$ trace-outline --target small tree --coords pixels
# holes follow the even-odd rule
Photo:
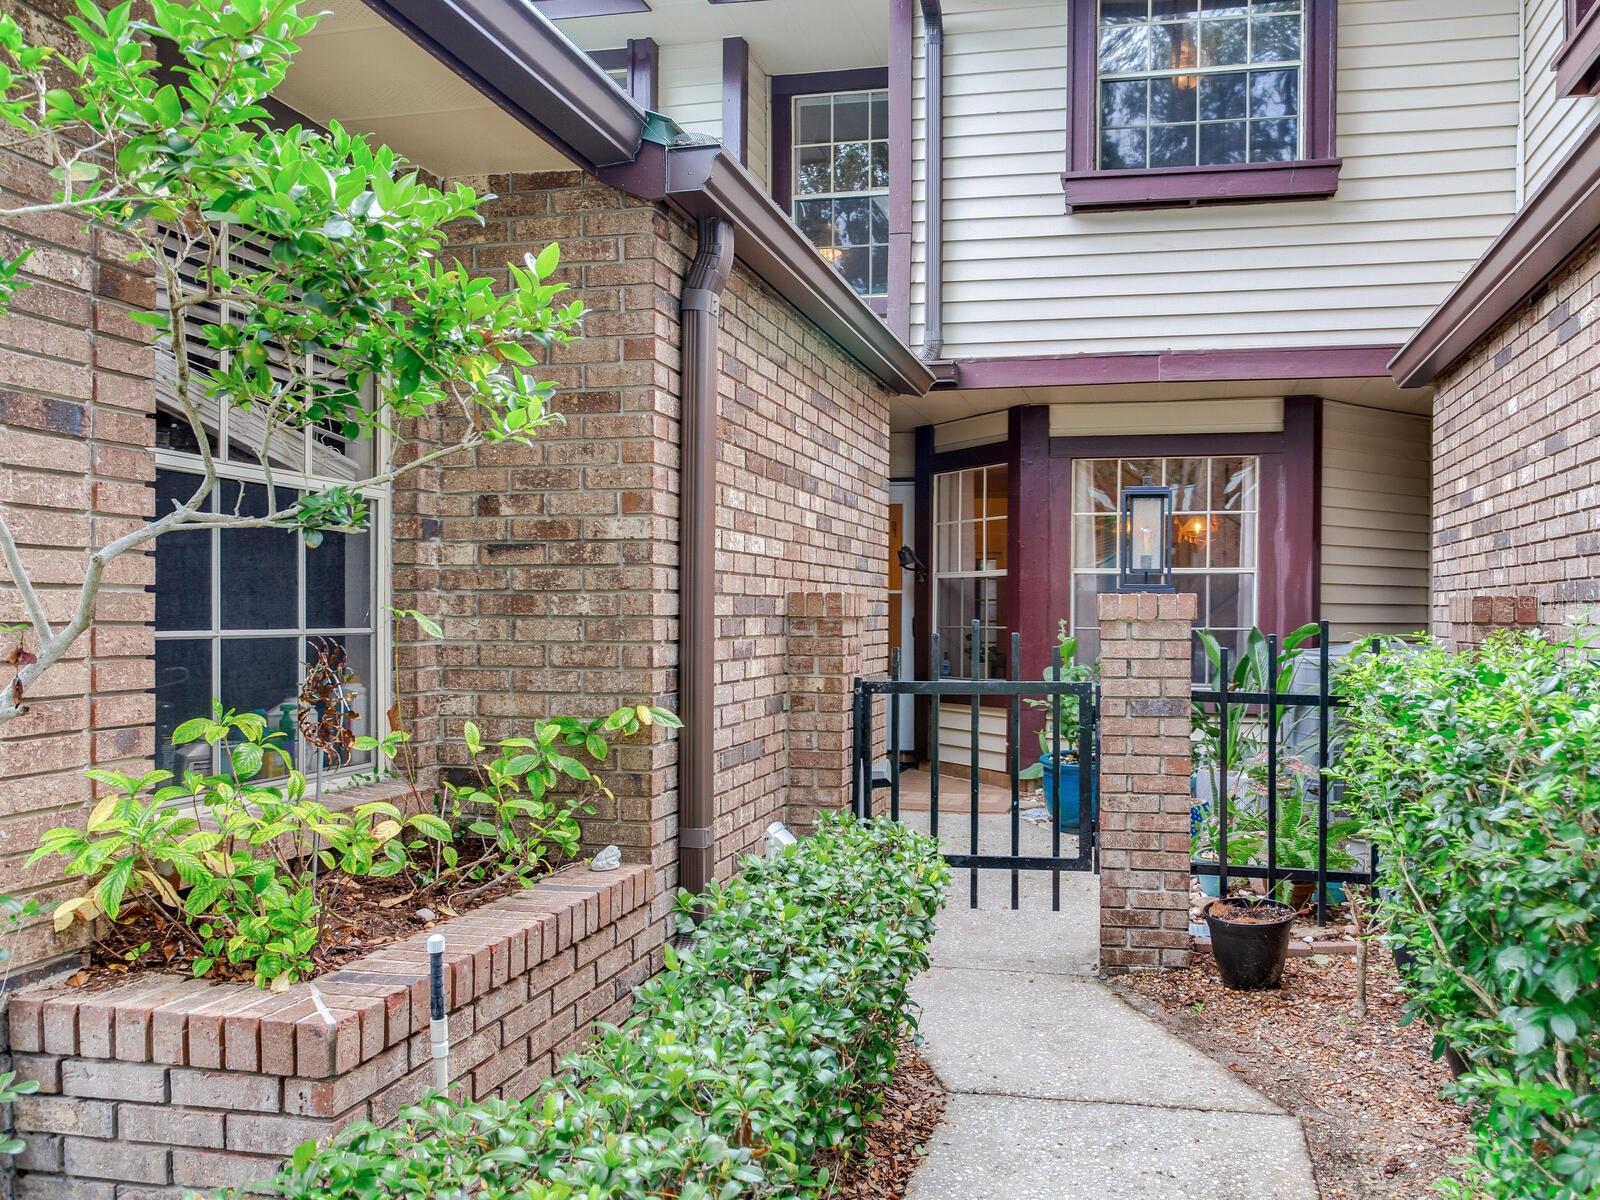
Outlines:
[[[315,24],[292,0],[147,0],[148,20],[135,19],[128,2],[103,12],[92,0],[77,0],[79,15],[67,19],[86,51],[78,59],[27,41],[15,19],[0,14],[0,116],[19,151],[46,164],[58,187],[53,200],[0,209],[0,218],[67,212],[126,236],[134,259],[152,264],[159,299],[155,310],[132,315],[174,345],[172,401],[199,446],[201,481],[189,499],[91,550],[70,617],[57,627],[28,576],[12,530],[0,512],[0,552],[22,601],[37,649],[13,649],[0,682],[0,725],[24,711],[28,689],[88,629],[109,563],[175,529],[291,528],[315,545],[326,533],[360,531],[368,519],[362,493],[487,442],[526,442],[553,419],[546,406],[554,384],[536,380],[528,342],[545,348],[574,336],[582,305],[556,302],[564,286],[548,282],[559,261],[555,245],[511,268],[507,288],[440,259],[448,223],[476,217],[484,198],[465,186],[433,188],[397,154],[338,127],[274,129],[261,103],[283,79],[299,38]],[[286,436],[317,427],[354,439],[388,432],[368,478],[311,492],[277,508],[272,449]],[[217,479],[205,416],[227,407],[243,414],[272,499],[264,516],[209,510]],[[25,284],[26,251],[0,261],[0,314]],[[441,415],[453,435],[427,446],[407,440],[411,422]],[[228,240],[248,240],[266,252],[259,266],[223,256]],[[190,344],[206,345],[222,366],[199,371],[183,351]]]

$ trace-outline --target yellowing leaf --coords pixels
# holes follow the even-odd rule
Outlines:
[[[649,728],[653,723],[653,717],[648,706],[642,704],[635,707],[635,712],[638,717],[641,724]]]
[[[375,840],[380,843],[385,842],[400,832],[401,827],[399,822],[390,819],[382,822],[373,828],[372,835]]]
[[[54,910],[52,923],[55,932],[60,933],[65,931],[81,913],[84,920],[92,920],[95,912],[94,900],[88,896],[80,896],[65,901]]]
[[[115,795],[109,795],[99,801],[89,815],[86,828],[90,832],[96,831],[111,817],[122,797]]]

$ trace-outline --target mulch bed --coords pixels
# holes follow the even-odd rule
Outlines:
[[[1401,1027],[1403,1000],[1388,952],[1374,947],[1368,971],[1368,1015],[1356,1016],[1354,959],[1321,955],[1287,962],[1281,991],[1242,993],[1225,990],[1208,954],[1188,970],[1119,978],[1114,984],[1120,994],[1301,1119],[1323,1200],[1412,1200],[1429,1195],[1432,1181],[1453,1176],[1452,1160],[1465,1155],[1469,1141],[1466,1111],[1439,1093],[1451,1082],[1446,1066],[1432,1057],[1432,1035],[1420,1022]]]
[[[923,1160],[928,1140],[942,1119],[946,1104],[946,1092],[935,1074],[908,1040],[901,1044],[895,1075],[885,1097],[883,1118],[868,1128],[866,1151],[848,1156],[835,1156],[827,1163],[830,1173],[829,1196],[847,1200],[901,1200],[913,1173]]]

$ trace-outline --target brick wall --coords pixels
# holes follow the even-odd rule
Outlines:
[[[63,624],[72,613],[88,550],[152,516],[153,352],[144,329],[126,318],[129,307],[149,307],[155,300],[147,268],[127,263],[128,244],[112,234],[84,229],[71,215],[42,214],[0,222],[0,254],[15,255],[26,245],[38,246],[23,273],[34,284],[20,293],[12,313],[0,320],[0,500],[51,622]],[[92,788],[81,772],[89,764],[142,774],[153,748],[152,596],[153,560],[137,553],[121,558],[107,573],[94,627],[66,660],[41,679],[29,699],[31,711],[0,730],[0,891],[31,894],[48,905],[65,897],[56,864],[21,865],[42,832],[86,814]],[[0,154],[0,208],[51,199],[56,184],[26,151],[9,140]],[[14,948],[23,963],[57,948],[45,919],[22,932]],[[61,5],[8,5],[29,30],[64,29],[53,19]],[[18,593],[0,562],[0,626],[26,620]],[[13,648],[16,635],[0,635],[0,659]]]
[[[1594,515],[1600,504],[1600,399],[1595,382],[1600,353],[1596,279],[1600,272],[1600,244],[1592,243],[1554,276],[1547,288],[1502,323],[1438,381],[1434,410],[1433,631],[1462,643],[1477,641],[1490,629],[1507,626],[1556,625],[1600,607],[1600,531]]]
[[[219,985],[155,975],[101,993],[46,986],[25,990],[12,1001],[12,1034],[19,1071],[41,1083],[40,1092],[15,1104],[16,1129],[28,1146],[17,1162],[18,1200],[177,1200],[183,1189],[243,1185],[268,1178],[301,1140],[327,1137],[356,1120],[387,1122],[431,1086],[433,1074],[428,1032],[426,932],[381,949],[315,981],[334,1022],[324,1020],[304,983],[275,995],[244,985]],[[631,1006],[632,988],[660,968],[661,925],[648,919],[651,872],[637,865],[601,875],[577,867],[443,925],[455,1095],[520,1099],[535,1091],[564,1055],[582,1046],[595,1020],[618,1022]]]
[[[1193,594],[1142,594],[1099,596],[1101,667],[1100,884],[1101,966],[1110,973],[1187,965],[1191,942],[1189,931],[1191,742],[1190,738],[1191,640],[1197,600]]]

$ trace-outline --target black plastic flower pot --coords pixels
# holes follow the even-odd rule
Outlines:
[[[1205,906],[1203,913],[1209,929],[1213,955],[1224,985],[1233,990],[1262,990],[1280,987],[1292,925],[1297,913],[1291,906],[1274,901],[1234,897],[1225,901],[1213,900]]]

